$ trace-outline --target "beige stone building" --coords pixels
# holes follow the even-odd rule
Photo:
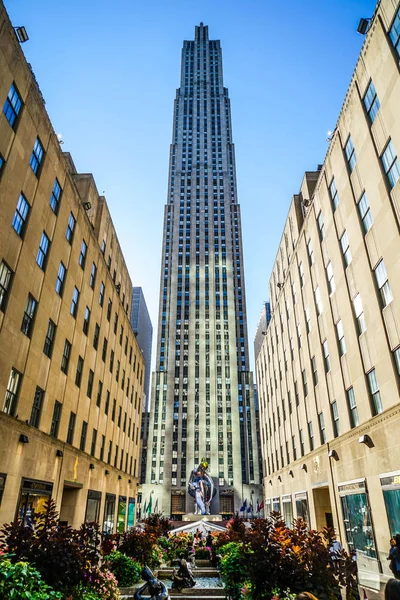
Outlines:
[[[105,532],[120,531],[133,524],[139,465],[140,424],[143,389],[143,358],[130,325],[132,285],[105,199],[99,195],[92,175],[77,173],[70,155],[63,152],[46,112],[38,84],[22,52],[4,7],[0,2],[0,395],[0,523],[19,518],[28,521],[50,496],[56,501],[62,521],[78,527],[85,519],[98,520]]]
[[[357,553],[360,584],[379,592],[390,573],[387,558],[390,536],[400,531],[400,445],[397,438],[400,425],[399,385],[400,381],[400,164],[397,154],[400,150],[400,10],[398,2],[385,0],[380,2],[373,17],[324,162],[315,172],[305,174],[299,194],[293,196],[270,281],[271,319],[257,362],[256,370],[260,402],[264,476],[264,498],[267,510],[280,510],[289,524],[295,516],[303,516],[313,528],[334,525],[343,544]]]

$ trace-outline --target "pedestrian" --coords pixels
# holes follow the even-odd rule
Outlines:
[[[400,600],[400,582],[396,579],[392,578],[388,580],[388,581],[385,588],[385,600]]]
[[[400,534],[396,534],[396,536],[390,540],[391,547],[389,553],[388,560],[390,560],[389,568],[390,568],[393,574],[396,579],[400,579]]]

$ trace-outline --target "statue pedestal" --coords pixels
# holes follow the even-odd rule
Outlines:
[[[223,520],[221,515],[213,515],[186,514],[182,515],[182,521],[187,522],[196,522],[205,521],[210,522],[217,521],[221,521]]]

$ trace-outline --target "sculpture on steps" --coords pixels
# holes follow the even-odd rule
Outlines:
[[[150,594],[151,600],[169,600],[169,596],[167,588],[165,584],[161,581],[156,578],[150,569],[146,564],[142,571],[142,578],[146,583],[135,592],[134,596],[135,600],[144,600],[143,592],[147,589],[148,593]]]
[[[210,504],[216,492],[213,481],[209,474],[207,473],[208,465],[208,461],[203,457],[198,467],[192,470],[188,484],[188,492],[194,499],[194,514],[206,515],[210,514]]]

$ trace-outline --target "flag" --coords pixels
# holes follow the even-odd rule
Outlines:
[[[159,512],[158,511],[158,497],[155,503],[154,512],[155,513]]]
[[[260,508],[259,501],[257,498],[256,511],[257,513],[260,512]]]
[[[145,501],[143,510],[143,514],[145,514],[147,511],[147,502]]]
[[[150,498],[147,510],[150,515],[152,512],[152,494],[150,494]]]
[[[252,513],[253,511],[253,505],[251,504],[249,504],[249,507],[247,509],[247,513]]]
[[[262,510],[264,507],[264,501],[262,501],[260,505],[258,507],[258,512]]]
[[[244,512],[246,510],[247,504],[247,499],[245,499],[241,508],[240,507],[240,512]]]

